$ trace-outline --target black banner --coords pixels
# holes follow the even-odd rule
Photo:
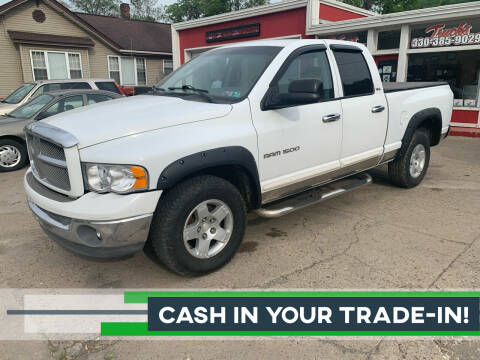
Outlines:
[[[251,37],[255,37],[260,35],[260,23],[251,24],[228,28],[210,31],[206,32],[206,41],[207,43],[223,41]]]
[[[479,298],[459,297],[339,297],[157,297],[148,298],[148,331],[361,331],[479,331]]]

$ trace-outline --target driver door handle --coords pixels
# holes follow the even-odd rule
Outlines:
[[[385,106],[381,105],[377,106],[374,106],[372,109],[372,113],[379,113],[384,111],[385,110]]]
[[[324,123],[328,123],[333,122],[340,120],[341,116],[340,114],[331,114],[329,115],[324,115],[322,119]]]

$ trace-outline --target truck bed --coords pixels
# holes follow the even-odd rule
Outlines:
[[[448,85],[448,82],[383,82],[384,93],[390,93],[394,92],[412,90],[426,88],[439,86]]]

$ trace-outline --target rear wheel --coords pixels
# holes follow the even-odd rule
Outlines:
[[[226,180],[217,177],[205,175],[196,177],[186,180],[164,194],[157,208],[152,225],[149,239],[158,258],[172,271],[184,275],[199,275],[211,272],[223,266],[233,257],[243,238],[246,224],[246,208],[244,200],[238,189]]]
[[[389,175],[392,182],[398,186],[406,188],[412,188],[420,184],[423,180],[429,167],[430,155],[430,139],[428,131],[424,129],[417,129],[413,135],[406,149],[402,149],[397,159],[389,164]]]
[[[25,166],[28,157],[27,152],[25,145],[17,141],[9,139],[0,139],[0,172],[4,172],[15,171]]]

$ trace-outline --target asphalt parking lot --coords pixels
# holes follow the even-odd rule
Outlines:
[[[26,207],[22,181],[25,170],[0,174],[0,288],[71,288],[240,289],[255,288],[268,289],[480,289],[480,140],[464,138],[450,138],[433,150],[430,169],[422,185],[412,190],[397,189],[388,183],[383,169],[373,172],[375,180],[373,185],[276,220],[265,220],[251,216],[244,243],[231,263],[216,273],[200,278],[183,278],[169,273],[143,252],[126,259],[99,262],[74,255],[62,249],[44,235]],[[242,359],[273,357],[277,358],[316,359],[330,358],[397,359],[407,358],[442,359],[480,359],[480,341],[388,341],[272,340],[268,341],[197,341],[107,342],[92,344],[75,354],[72,358],[95,359],[169,358],[173,359],[234,358],[237,351]],[[0,343],[0,352],[8,359],[49,359],[52,354],[58,357],[59,349],[68,349],[72,344],[39,342],[24,344]]]

